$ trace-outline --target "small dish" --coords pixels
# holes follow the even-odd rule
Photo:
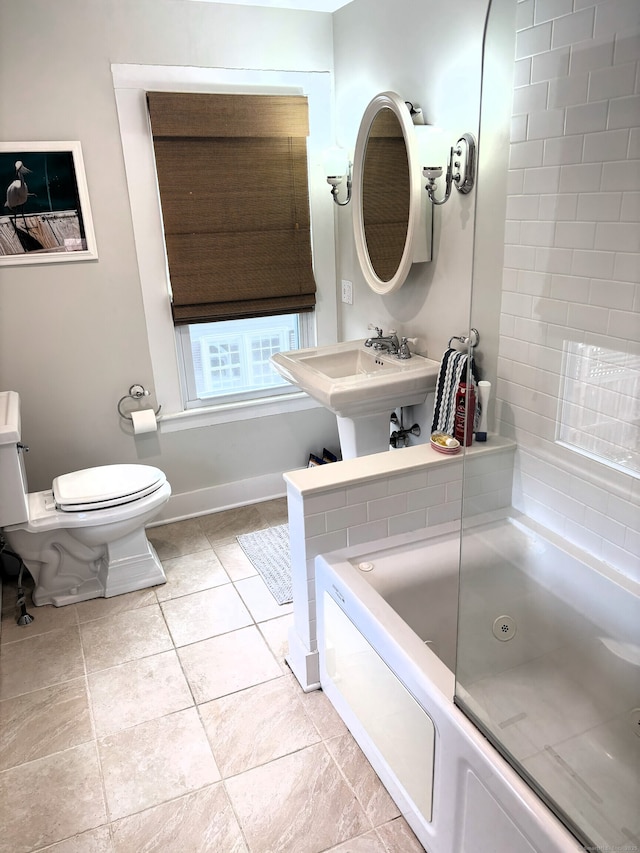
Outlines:
[[[435,450],[446,455],[452,455],[458,453],[461,448],[460,442],[453,437],[445,433],[439,432],[434,432],[431,436],[430,443],[434,450]]]

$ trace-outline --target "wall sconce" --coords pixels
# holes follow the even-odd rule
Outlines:
[[[324,163],[327,176],[327,183],[332,186],[331,191],[334,202],[340,206],[345,206],[351,201],[352,185],[352,164],[349,160],[345,151],[337,147],[334,147],[327,150],[324,157]],[[347,195],[345,201],[340,201],[339,196],[339,187],[346,178],[346,183]]]
[[[466,194],[470,192],[475,182],[475,171],[476,145],[474,137],[467,132],[459,138],[455,146],[450,149],[449,160],[445,177],[445,196],[439,200],[435,198],[436,180],[443,175],[443,166],[431,166],[423,167],[423,176],[428,179],[425,188],[432,203],[436,205],[444,204],[450,198],[452,183],[460,193]]]

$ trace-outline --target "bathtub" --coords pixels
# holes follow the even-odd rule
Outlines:
[[[506,678],[551,660],[553,667],[595,665],[594,677],[622,678],[621,690],[602,684],[617,698],[599,712],[617,721],[639,704],[637,660],[619,660],[638,650],[638,585],[606,569],[523,517],[514,513],[477,523],[463,539],[463,582],[459,591],[459,534],[409,534],[316,558],[316,597],[321,684],[425,849],[431,853],[576,853],[593,844],[605,848],[622,839],[617,849],[638,850],[634,811],[640,741],[631,725],[622,724],[621,760],[627,786],[621,797],[630,808],[618,819],[622,836],[595,819],[589,835],[536,784],[545,772],[557,775],[564,759],[546,741],[554,738],[536,723],[533,733],[542,743],[528,746],[518,774],[502,754],[520,747],[524,737],[531,737],[518,713],[505,720],[502,741],[496,741],[484,715],[488,697]],[[589,813],[597,799],[598,776],[577,779],[576,814]],[[459,592],[461,609],[459,683],[454,705]],[[501,694],[505,707],[521,685],[517,680]],[[541,683],[540,720],[545,716],[545,684]],[[584,649],[584,660],[571,660],[569,649]],[[496,635],[511,632],[510,643]],[[558,714],[548,724],[558,726]],[[487,581],[487,566],[494,580]]]

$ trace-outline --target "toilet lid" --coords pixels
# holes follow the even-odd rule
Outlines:
[[[161,470],[151,466],[136,464],[118,464],[91,468],[66,474],[55,478],[52,485],[54,499],[59,510],[74,512],[106,508],[136,500],[154,492],[165,482],[165,475]]]

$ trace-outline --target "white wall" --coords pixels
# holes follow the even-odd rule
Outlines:
[[[280,473],[304,465],[309,451],[337,445],[334,417],[319,409],[135,439],[125,432],[116,411],[116,403],[133,382],[154,388],[110,64],[121,63],[321,71],[332,70],[332,27],[330,14],[166,0],[55,0],[23,0],[0,5],[0,132],[4,141],[81,140],[99,255],[98,262],[9,267],[0,269],[0,388],[17,390],[22,396],[23,438],[31,447],[27,462],[30,489],[46,489],[56,474],[96,464],[143,461],[164,468],[175,493],[186,493],[273,474],[281,494]]]
[[[459,0],[454,14],[424,0],[356,0],[334,14],[334,62],[336,81],[336,107],[337,143],[353,152],[361,116],[367,105],[377,93],[390,90],[422,108],[426,123],[441,129],[446,154],[462,133],[469,132],[478,138],[483,27],[489,0]],[[418,339],[417,352],[439,360],[451,336],[467,333],[469,321],[473,252],[475,191],[466,196],[454,191],[448,203],[434,209],[433,262],[414,265],[405,284],[397,292],[381,297],[373,292],[362,277],[356,256],[352,225],[353,205],[337,210],[338,277],[353,281],[353,305],[339,304],[339,334],[342,339],[366,338],[369,323]],[[421,443],[430,433],[433,395],[428,396],[427,404],[405,412],[405,422],[421,424],[422,436],[410,443]],[[497,232],[501,242],[500,221]]]
[[[334,14],[334,53],[338,144],[352,151],[364,108],[377,93],[389,90],[397,92],[401,98],[420,105],[427,123],[443,129],[447,150],[466,131],[478,136],[482,35],[487,6],[486,0],[460,0],[454,15],[422,0],[356,0]],[[448,203],[434,210],[434,262],[415,265],[405,285],[397,292],[381,298],[367,287],[358,267],[351,227],[352,206],[338,211],[339,255],[339,276],[354,281],[353,305],[341,305],[341,333],[345,339],[366,337],[368,323],[397,328],[399,333],[420,338],[419,350],[439,359],[451,336],[465,333],[468,327],[473,239],[474,193],[464,196],[454,191]]]
[[[626,420],[629,449],[638,451],[638,360],[640,349],[640,7],[635,0],[585,0],[574,4],[559,0],[525,0],[519,3],[503,288],[497,412],[502,433],[518,441],[513,501],[519,509],[625,574],[640,579],[640,478],[560,446],[556,441],[563,370],[563,349],[568,342],[584,342],[622,353],[619,367],[626,372],[627,406],[615,384],[605,389],[594,375],[587,393],[606,393],[611,416]],[[590,423],[591,415],[585,409],[582,421]]]

